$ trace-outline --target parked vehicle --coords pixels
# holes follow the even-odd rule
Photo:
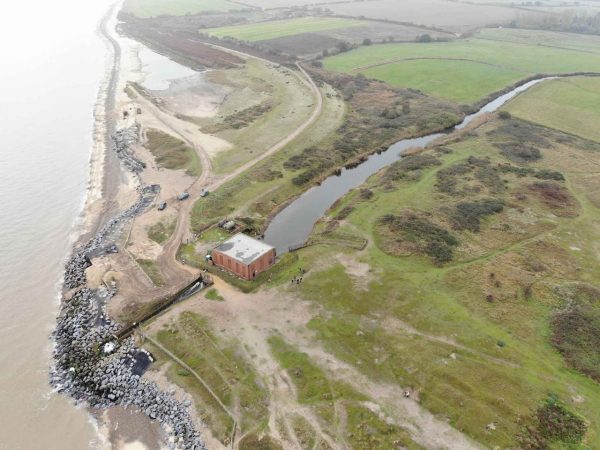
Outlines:
[[[190,197],[188,192],[184,192],[180,194],[179,194],[177,198],[178,200],[182,201]]]
[[[161,202],[163,203],[159,204],[158,209],[160,211],[162,211],[166,209],[167,205],[167,203],[165,202]]]
[[[199,195],[202,197],[207,197],[209,195],[209,191],[207,190],[203,190],[201,194]]]

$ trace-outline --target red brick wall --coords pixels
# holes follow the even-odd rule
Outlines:
[[[223,254],[216,250],[212,251],[212,258],[214,263],[218,266],[242,278],[249,280],[253,279],[255,274],[257,275],[271,266],[275,261],[275,255],[276,257],[275,249],[272,249],[271,251],[265,254],[248,266],[247,266],[224,254]]]

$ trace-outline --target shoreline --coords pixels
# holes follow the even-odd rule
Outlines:
[[[59,309],[53,334],[53,362],[50,374],[50,383],[56,392],[69,395],[75,402],[74,407],[85,407],[97,433],[95,441],[101,449],[110,443],[110,448],[141,448],[156,449],[165,448],[205,449],[204,445],[190,419],[188,408],[157,387],[155,383],[135,373],[133,362],[140,351],[131,338],[117,344],[117,350],[98,353],[96,349],[109,339],[118,327],[105,313],[106,302],[115,294],[117,288],[90,289],[87,285],[85,271],[89,264],[87,253],[103,251],[107,245],[111,245],[127,223],[151,204],[158,188],[144,185],[134,171],[133,176],[124,169],[119,158],[137,139],[138,125],[119,129],[116,111],[121,70],[121,47],[108,28],[111,21],[118,13],[119,4],[113,4],[98,24],[97,34],[102,37],[107,49],[106,66],[93,109],[93,140],[89,160],[89,175],[83,205],[72,229],[72,248],[66,262],[59,292]],[[123,181],[135,179],[136,202],[124,209],[118,202],[118,194],[122,188],[135,188],[132,184]]]

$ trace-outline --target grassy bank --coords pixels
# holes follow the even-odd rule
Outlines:
[[[184,170],[188,175],[196,177],[201,174],[201,168],[199,158],[195,150],[179,139],[172,136],[159,130],[151,129],[146,132],[147,138],[147,142],[145,145],[154,157],[157,165],[162,168],[177,170]]]

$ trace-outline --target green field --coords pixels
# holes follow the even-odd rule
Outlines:
[[[248,41],[258,41],[271,39],[305,33],[315,33],[315,32],[346,28],[365,25],[363,21],[347,19],[335,18],[306,17],[296,19],[261,22],[244,25],[207,29],[202,31],[211,35],[219,37],[231,37],[239,40]]]
[[[600,78],[587,78],[581,77],[547,81],[535,87],[526,93],[518,97],[507,105],[506,109],[514,116],[596,141],[600,141]]]
[[[299,252],[299,265],[310,270],[299,290],[303,298],[316,303],[323,311],[308,323],[329,353],[358,368],[376,383],[380,381],[411,387],[420,391],[420,404],[487,447],[514,448],[523,423],[530,421],[549,394],[557,396],[568,408],[590,420],[584,447],[553,446],[549,448],[599,448],[600,444],[600,388],[597,383],[567,368],[567,363],[550,343],[552,316],[565,307],[564,292],[580,283],[597,284],[600,277],[597,253],[592,248],[600,235],[597,177],[580,174],[591,161],[598,161],[598,145],[526,123],[508,120],[487,124],[470,138],[430,154],[436,162],[432,165],[405,164],[403,170],[382,171],[361,188],[370,191],[368,198],[358,189],[340,201],[312,237],[328,233],[341,211],[347,211],[334,232],[368,238],[372,245],[362,252],[348,254],[371,269],[361,278],[335,259],[343,247],[315,245]],[[380,217],[411,211],[449,231],[459,241],[452,262],[439,266],[412,245],[399,245],[400,235],[381,234]],[[504,211],[483,218],[479,232],[461,230],[449,224],[447,214],[456,202],[475,201],[491,197],[505,200]],[[507,141],[535,143],[543,135],[541,157],[532,162],[518,164],[502,153]],[[534,193],[535,184],[560,186],[564,203],[560,208]],[[514,170],[533,169],[529,176],[498,172],[499,164],[510,164]],[[566,181],[548,182],[537,179],[559,169]],[[600,356],[583,340],[578,341],[591,361]],[[453,175],[457,184],[452,192],[441,183]],[[494,422],[495,432],[486,432],[486,425]],[[577,394],[586,398],[582,404],[573,400]],[[464,346],[453,349],[452,340]],[[423,239],[425,227],[417,235]],[[587,365],[586,359],[574,363]]]
[[[132,0],[125,0],[122,11],[130,13],[138,17],[146,18],[164,15],[181,16],[179,15],[193,14],[210,11],[226,11],[243,9],[242,7],[226,0]]]
[[[550,45],[525,44],[523,34],[516,34],[511,30],[486,30],[475,38],[450,42],[423,44],[390,44],[361,47],[352,51],[327,58],[324,62],[326,68],[337,71],[362,74],[400,86],[414,88],[435,96],[463,103],[473,103],[519,80],[537,73],[560,73],[584,71],[600,71],[600,54],[589,51],[580,37],[563,36],[563,48],[557,48]],[[556,33],[537,33],[538,41],[543,37],[551,43],[556,38]],[[597,37],[590,37],[588,46],[597,41]]]

